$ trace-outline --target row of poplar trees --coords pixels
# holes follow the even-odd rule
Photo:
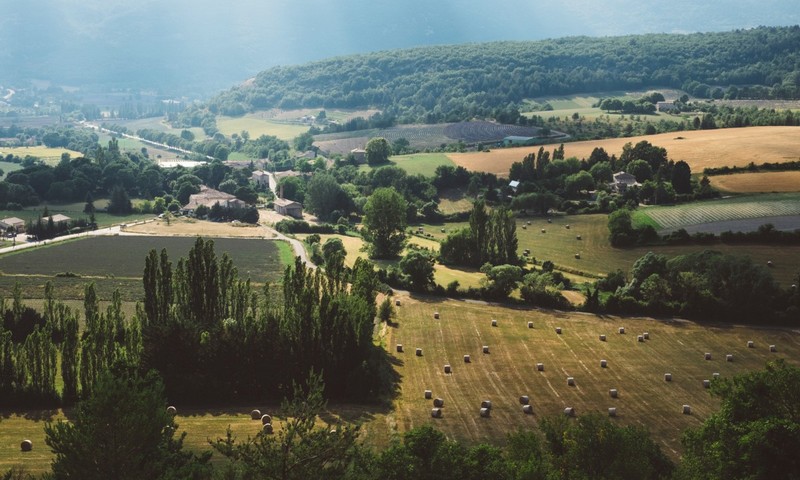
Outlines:
[[[5,327],[0,327],[0,406],[56,405],[89,396],[97,379],[115,363],[135,365],[143,372],[155,369],[163,376],[170,401],[202,403],[242,400],[278,400],[289,394],[293,379],[304,378],[311,369],[322,372],[327,397],[374,399],[391,387],[391,369],[383,351],[372,343],[377,278],[371,263],[361,260],[351,269],[343,269],[331,274],[306,267],[299,259],[285,271],[281,292],[266,285],[261,290],[252,286],[249,280],[241,279],[229,256],[216,256],[213,242],[198,238],[187,256],[173,265],[165,251],[151,251],[144,263],[144,301],[138,303],[133,319],[124,318],[120,293],[115,292],[109,306],[102,312],[93,284],[86,286],[83,312],[84,326],[79,330],[79,312],[53,299],[53,286],[47,284],[42,314],[22,304],[20,288],[15,288],[13,302],[0,301]]]

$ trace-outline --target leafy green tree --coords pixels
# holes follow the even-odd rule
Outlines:
[[[377,137],[369,140],[366,145],[365,149],[366,153],[367,163],[372,166],[387,163],[390,155],[391,155],[391,147],[388,141],[382,137]]]
[[[376,258],[395,258],[402,250],[405,243],[405,230],[407,223],[407,218],[406,214],[407,204],[403,197],[393,188],[380,188],[375,190],[368,200],[364,208],[365,214],[363,221],[366,236],[371,243],[370,254]]]
[[[400,260],[399,267],[403,274],[408,276],[411,285],[411,289],[418,292],[426,292],[428,288],[434,284],[434,266],[432,256],[417,250],[410,252]]]
[[[241,200],[250,205],[252,205],[256,203],[258,199],[258,194],[251,186],[247,185],[248,186],[241,186],[236,188],[234,192],[235,197]]]
[[[351,203],[350,198],[335,177],[327,173],[317,173],[312,177],[307,186],[305,198],[305,205],[306,209],[312,212],[322,220],[327,221],[337,220],[331,217],[333,213],[346,214],[351,210]]]
[[[636,233],[633,228],[632,223],[632,219],[630,211],[626,209],[620,209],[613,212],[609,215],[608,226],[610,233],[610,241],[613,247],[623,247],[632,245],[636,240]]]
[[[671,183],[677,194],[692,194],[691,175],[691,169],[685,161],[682,160],[675,163],[672,170],[671,177]]]
[[[94,204],[94,200],[92,195],[91,192],[87,192],[83,212],[87,214],[91,214],[95,212],[96,210]]]
[[[518,283],[522,278],[522,270],[519,266],[513,265],[503,265],[493,266],[488,263],[481,268],[481,272],[485,274],[486,278],[482,280],[482,284],[486,290],[487,296],[492,299],[501,300],[507,298],[510,293],[516,288]]]
[[[576,195],[582,192],[592,190],[595,185],[594,177],[587,171],[581,171],[581,172],[565,177],[565,190],[572,195]]]
[[[326,240],[321,249],[326,271],[330,273],[342,271],[347,252],[341,239],[334,237]]]
[[[133,210],[133,206],[126,190],[122,186],[116,185],[111,191],[107,209],[108,213],[123,215],[130,214]]]
[[[705,420],[700,427],[687,430],[684,435],[683,442],[685,449],[682,468],[687,478],[702,479],[730,478],[735,479],[800,479],[800,459],[797,454],[800,449],[800,411],[797,400],[800,396],[800,369],[779,360],[768,363],[765,370],[741,374],[731,378],[718,379],[712,382],[711,393],[721,399],[720,409]]]
[[[100,378],[91,397],[81,402],[71,421],[48,422],[45,426],[45,441],[53,453],[52,471],[54,479],[126,479],[137,480],[145,478],[162,479],[210,479],[209,453],[198,457],[182,451],[184,433],[181,437],[175,438],[176,425],[173,416],[166,411],[166,399],[161,379],[153,372],[143,377],[121,370],[113,374],[109,372]]]
[[[638,159],[628,164],[627,169],[628,173],[636,177],[636,181],[642,183],[653,178],[653,171],[648,162],[644,160]]]

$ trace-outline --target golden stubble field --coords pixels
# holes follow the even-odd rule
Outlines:
[[[791,192],[800,192],[800,171],[788,171],[786,172],[769,172],[747,173],[728,175],[719,175],[710,177],[712,186],[717,189],[725,192],[746,193]]]
[[[635,145],[640,141],[645,140],[656,146],[665,147],[671,160],[684,160],[689,164],[693,172],[698,173],[708,167],[735,166],[744,166],[752,162],[756,164],[791,161],[800,159],[800,127],[756,127],[672,132],[646,136],[565,143],[565,157],[588,158],[594,148],[603,147],[609,155],[620,155],[625,144],[629,142]],[[474,171],[483,171],[503,176],[507,176],[512,163],[521,161],[527,154],[538,152],[540,146],[505,149],[497,149],[490,152],[450,153],[448,155],[455,164]],[[547,145],[546,149],[551,150],[558,145]]]
[[[789,330],[733,326],[713,327],[686,321],[664,321],[645,318],[620,318],[537,310],[521,310],[464,301],[401,298],[396,326],[386,339],[401,378],[400,393],[390,417],[399,432],[432,422],[449,437],[470,442],[502,442],[508,432],[531,427],[544,417],[563,414],[565,407],[574,407],[578,415],[594,411],[606,414],[609,407],[617,408],[616,422],[647,427],[666,453],[675,458],[680,454],[682,431],[697,426],[718,408],[718,402],[703,386],[703,380],[712,379],[715,372],[724,377],[763,368],[767,361],[783,357],[793,364],[800,363],[800,334]],[[432,400],[424,399],[425,390],[444,400],[443,419],[431,419]],[[518,397],[528,394],[535,414],[524,415]],[[492,401],[491,418],[481,418],[479,412],[482,400]],[[648,331],[650,339],[638,343],[637,336]],[[682,414],[683,404],[691,405],[692,415]],[[611,398],[609,389],[618,389],[618,398]],[[444,364],[451,364],[452,374],[444,373]],[[664,373],[672,373],[672,382],[665,382]],[[575,386],[567,385],[567,377],[574,377]],[[768,346],[775,344],[779,352],[771,353]],[[395,352],[397,344],[403,344],[403,353]],[[415,348],[423,348],[423,356],[416,356]],[[544,363],[544,371],[537,371],[536,363]],[[703,359],[706,352],[712,353],[712,361]],[[755,348],[746,348],[748,340],[754,341]],[[607,360],[607,369],[599,366],[602,359]],[[607,335],[607,342],[599,341],[600,334]],[[440,320],[433,319],[433,312],[440,312]],[[489,354],[482,353],[483,345],[489,346]],[[497,319],[498,327],[491,327],[491,319]],[[463,355],[470,355],[470,363],[464,363]],[[733,355],[733,362],[725,361],[728,354]],[[618,334],[619,327],[627,329],[625,334]],[[556,327],[562,327],[562,335],[555,332]],[[530,320],[535,328],[527,328]]]

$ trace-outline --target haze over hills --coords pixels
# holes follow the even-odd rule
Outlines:
[[[793,0],[766,1],[730,0],[706,3],[683,0],[650,2],[612,0],[603,2],[602,9],[592,0],[570,0],[559,2],[508,0],[497,2],[471,0],[427,2],[420,0],[401,2],[358,0],[331,3],[323,0],[279,1],[240,0],[232,6],[226,2],[177,0],[162,3],[155,0],[31,0],[24,2],[7,2],[0,11],[0,83],[22,83],[35,79],[48,80],[61,85],[103,85],[109,87],[153,88],[173,92],[180,90],[210,92],[231,86],[271,66],[301,63],[339,55],[417,46],[503,40],[531,40],[577,35],[602,36],[659,32],[674,33],[727,30],[765,25],[788,25],[800,23],[800,15]]]

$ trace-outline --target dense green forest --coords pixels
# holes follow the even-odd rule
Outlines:
[[[452,121],[495,115],[500,111],[516,107],[524,99],[538,96],[655,87],[680,88],[695,96],[703,98],[770,98],[791,99],[800,98],[800,26],[778,28],[767,27],[718,33],[636,35],[604,38],[576,37],[530,42],[504,42],[416,48],[334,58],[298,66],[276,67],[259,73],[254,81],[221,94],[209,103],[211,111],[229,115],[240,115],[248,111],[278,107],[288,109],[303,107],[350,108],[375,107],[383,109],[402,123]]]

